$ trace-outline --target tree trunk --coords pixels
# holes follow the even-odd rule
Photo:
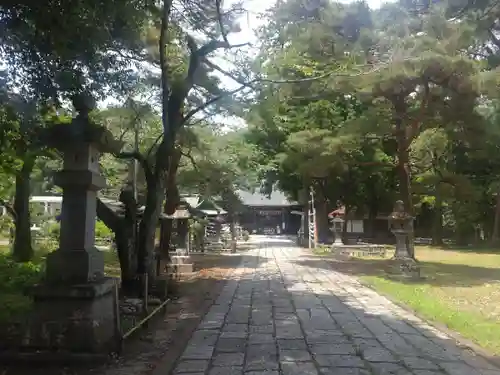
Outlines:
[[[318,243],[327,243],[330,235],[330,231],[328,219],[328,203],[322,187],[315,189],[316,222],[317,237]]]
[[[404,204],[405,210],[409,215],[413,216],[413,209],[411,189],[411,181],[409,161],[409,141],[406,130],[404,126],[403,119],[406,114],[406,103],[402,100],[394,103],[395,112],[396,112],[394,120],[395,122],[395,134],[397,142],[397,151],[398,161],[396,166],[399,180],[399,184],[400,198]],[[407,247],[410,257],[414,258],[414,240],[413,242],[414,233],[409,233],[406,242]]]
[[[409,153],[406,147],[398,151],[398,162],[397,166],[399,181],[400,198],[404,203],[405,208],[406,212],[412,215],[413,213],[413,209],[411,191],[411,187],[409,168]]]
[[[169,252],[171,247],[171,243],[173,231],[173,220],[161,220],[160,225],[160,235],[159,246],[160,252],[162,257],[169,258]]]
[[[341,238],[343,243],[345,244],[349,244],[348,237],[347,232],[348,234],[348,223],[350,216],[350,210],[351,210],[349,206],[345,205],[344,212],[344,221],[342,224],[342,231]]]
[[[14,210],[16,214],[15,219],[15,229],[13,249],[12,254],[14,259],[19,262],[27,262],[31,260],[34,254],[32,242],[30,212],[29,202],[30,196],[30,176],[34,166],[35,159],[24,155],[24,162],[20,171],[16,174],[15,187],[15,191]]]
[[[368,211],[368,227],[366,233],[367,237],[372,239],[372,242],[375,238],[375,231],[376,219],[378,215],[379,207],[379,201],[374,185],[376,184],[372,181],[371,188],[369,185],[368,203],[367,201]]]
[[[496,204],[495,213],[493,227],[491,240],[492,244],[498,244],[500,241],[500,188],[498,192],[497,191]]]
[[[171,154],[168,172],[166,176],[165,187],[165,203],[163,208],[163,212],[168,215],[174,214],[180,202],[180,198],[176,182],[176,177],[181,157],[182,156],[179,150],[173,150],[169,153]],[[173,220],[162,220],[160,224],[160,247],[161,255],[168,260],[170,256],[169,252],[173,231]]]
[[[437,246],[443,246],[443,212],[442,197],[438,187],[436,194],[436,199],[434,213],[433,222],[432,241],[432,245]]]
[[[137,253],[135,243],[135,233],[136,223],[134,217],[126,210],[136,209],[136,207],[126,207],[125,217],[122,218],[106,205],[99,199],[97,199],[97,217],[115,234],[115,243],[121,271],[121,294],[128,296],[135,296],[139,294],[139,286],[137,274]]]
[[[153,259],[156,231],[159,221],[160,214],[162,209],[162,203],[165,191],[164,188],[164,173],[157,173],[153,181],[147,182],[146,204],[142,219],[139,225],[137,240],[137,248],[138,258],[137,271],[138,275],[148,274],[151,281],[155,280],[156,270],[153,263]]]
[[[232,253],[236,253],[237,247],[237,239],[234,212],[231,206],[228,210],[228,217],[230,230],[231,242],[231,251]]]

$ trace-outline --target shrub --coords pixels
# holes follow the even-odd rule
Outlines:
[[[22,294],[25,288],[32,286],[39,282],[42,274],[42,267],[38,264],[32,262],[18,263],[12,260],[9,256],[0,254],[0,293],[20,293]]]
[[[97,220],[96,222],[95,229],[95,233],[96,239],[107,242],[112,240],[113,233],[101,220]]]
[[[35,285],[40,281],[42,274],[42,269],[40,265],[31,262],[23,263],[16,263],[8,255],[0,254],[0,303],[2,307],[0,310],[0,322],[10,322],[23,316],[25,312],[29,311],[32,305],[32,299],[25,294],[26,289]]]
[[[248,231],[247,230],[243,230],[242,233],[242,237],[245,242],[247,242],[248,241],[250,236]]]

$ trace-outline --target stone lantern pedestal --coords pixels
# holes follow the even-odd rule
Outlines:
[[[99,173],[99,157],[101,152],[106,152],[113,141],[105,130],[88,123],[88,112],[81,110],[79,116],[74,120],[77,124],[61,126],[53,134],[58,141],[53,146],[58,148],[64,153],[64,169],[56,174],[55,183],[63,188],[63,196],[59,248],[47,257],[45,279],[33,290],[35,314],[25,339],[26,346],[40,350],[47,349],[65,352],[88,353],[100,353],[112,350],[118,338],[116,301],[117,283],[115,279],[104,277],[104,260],[102,252],[95,247],[95,231],[97,191],[105,186],[105,180]],[[75,135],[75,129],[70,126],[75,126],[80,132]]]
[[[404,205],[402,201],[397,201],[395,204],[394,210],[389,217],[389,228],[396,238],[396,247],[394,255],[391,261],[391,273],[407,278],[414,279],[420,279],[420,267],[418,263],[411,255],[411,251],[409,247],[414,245],[409,241],[413,241],[413,217],[404,211]]]

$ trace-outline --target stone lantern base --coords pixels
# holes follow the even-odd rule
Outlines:
[[[40,284],[33,290],[34,302],[34,315],[31,320],[29,330],[25,336],[23,346],[40,350],[51,350],[66,351],[74,353],[101,353],[110,352],[116,349],[120,338],[116,322],[117,316],[116,300],[117,284],[113,278],[105,278],[100,281],[78,285],[66,285]]]
[[[43,284],[37,285],[31,292],[34,298],[34,305],[31,313],[11,325],[0,327],[0,360],[16,362],[21,361],[35,362],[44,361],[78,361],[83,359],[90,360],[102,360],[107,358],[108,354],[119,349],[121,338],[116,319],[117,309],[115,297],[117,284],[114,279],[107,278],[97,282],[78,285],[65,285]]]
[[[415,259],[408,257],[398,257],[390,260],[390,268],[389,272],[391,277],[409,280],[419,280],[422,278],[420,272],[420,267],[418,263]]]

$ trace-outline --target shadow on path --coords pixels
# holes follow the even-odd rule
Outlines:
[[[453,264],[449,264],[425,261],[420,261],[421,271],[423,278],[422,283],[438,286],[465,287],[487,284],[494,282],[500,282],[500,270],[492,268]],[[310,267],[324,269],[332,269],[349,275],[358,276],[376,276],[388,279],[388,269],[390,266],[390,260],[383,260],[357,259],[341,260],[326,256],[313,256],[305,255],[293,261],[297,264]],[[413,281],[406,281],[413,283]]]

